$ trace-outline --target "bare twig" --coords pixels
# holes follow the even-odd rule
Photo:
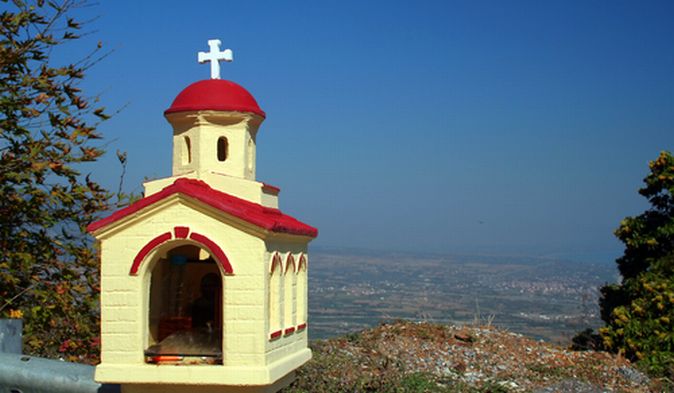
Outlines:
[[[5,302],[0,308],[0,312],[3,310],[15,300],[25,293],[31,289],[36,285],[34,284],[32,284],[18,293],[18,294],[13,297]]]

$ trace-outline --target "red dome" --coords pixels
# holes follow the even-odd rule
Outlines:
[[[187,111],[209,110],[224,111],[249,112],[266,118],[265,112],[261,110],[254,97],[245,89],[241,86],[231,81],[216,79],[209,79],[196,82],[190,85],[179,93],[173,102],[170,108],[163,112],[166,114]]]

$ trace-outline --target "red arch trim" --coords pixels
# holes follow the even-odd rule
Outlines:
[[[176,226],[174,229],[174,231],[176,238],[187,238],[189,231],[189,227]]]
[[[227,274],[233,274],[233,270],[223,250],[213,241],[207,237],[198,233],[190,233],[189,238],[206,247],[213,255],[216,260]],[[149,241],[138,253],[135,257],[129,273],[131,275],[137,275],[140,265],[150,252],[159,246],[173,238],[173,234],[170,232],[166,232]],[[175,230],[177,239],[186,238],[190,228],[184,227],[176,227]]]
[[[297,269],[298,274],[301,270],[304,265],[305,270],[307,267],[307,262],[306,257],[304,253],[301,253],[298,264]]]
[[[191,233],[189,238],[201,244],[209,249],[215,258],[221,265],[224,271],[228,274],[233,274],[233,270],[225,254],[219,246],[214,242],[207,237],[198,233]]]
[[[290,266],[292,262],[293,269],[293,273],[296,272],[296,266],[294,258],[292,254],[290,253],[289,253],[286,260],[286,267],[285,272],[287,273],[290,267]]]
[[[273,274],[277,265],[280,265],[281,272],[283,272],[283,265],[282,260],[278,252],[275,252],[272,258],[270,270],[270,273]]]
[[[130,270],[130,275],[137,275],[137,273],[141,263],[150,252],[154,249],[172,238],[172,234],[170,232],[166,232],[156,237],[148,242],[139,252],[134,259],[133,263]]]

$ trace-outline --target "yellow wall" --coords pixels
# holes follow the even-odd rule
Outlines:
[[[97,367],[96,378],[99,382],[118,383],[195,383],[217,385],[262,385],[271,384],[308,360],[311,356],[306,344],[306,331],[269,342],[268,309],[269,245],[261,238],[268,235],[258,229],[176,195],[99,231],[95,234],[101,241],[102,264],[101,273],[101,303],[102,363]],[[175,240],[150,253],[142,264],[136,276],[128,275],[132,261],[141,248],[157,235],[173,231],[174,226],[188,226],[191,231],[207,236],[223,249],[235,273],[223,278],[223,365],[203,366],[158,366],[145,363],[143,353],[148,344],[148,320],[150,272],[157,259],[169,249],[189,241]],[[276,249],[286,252],[292,251],[298,253],[305,251],[308,239],[300,237],[301,241],[283,246],[283,242],[275,243]]]
[[[268,341],[266,345],[267,363],[271,364],[280,360],[292,353],[308,347],[308,327],[297,331],[298,325],[307,321],[299,321],[296,314],[287,315],[296,311],[297,298],[301,296],[307,302],[307,292],[297,293],[297,281],[299,277],[295,271],[287,271],[288,254],[292,254],[297,264],[301,255],[306,254],[307,250],[307,243],[271,239],[266,242],[266,254],[267,268],[266,291],[270,290],[270,267],[274,254],[278,253],[281,257],[283,268],[283,272],[277,298],[280,302],[279,307],[281,311],[281,337],[277,339],[271,339],[270,335],[276,331],[276,327],[269,326],[269,317],[265,318]],[[270,306],[268,302],[270,298],[268,291],[267,294],[266,314],[269,315]],[[290,328],[295,328],[294,332],[286,335],[285,331]],[[286,286],[294,282],[295,286],[289,291]],[[289,293],[292,298],[288,299]]]

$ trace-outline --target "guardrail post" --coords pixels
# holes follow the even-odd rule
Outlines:
[[[0,319],[0,353],[7,353],[22,354],[22,335],[23,321],[20,319]]]

